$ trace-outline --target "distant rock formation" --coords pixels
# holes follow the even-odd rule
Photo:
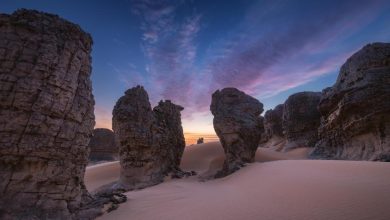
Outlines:
[[[263,121],[264,127],[264,131],[262,135],[262,137],[260,141],[260,146],[262,147],[273,148],[276,150],[281,150],[285,144],[285,137],[283,133],[282,120],[283,122],[283,108],[284,108],[283,104],[279,104],[273,109],[266,111],[264,115],[264,119]]]
[[[216,174],[216,177],[222,177],[230,174],[237,170],[246,163],[253,162],[256,150],[264,128],[260,115],[263,111],[263,104],[254,98],[235,88],[224,88],[213,93],[210,109],[214,117],[213,122],[214,128],[221,142],[225,152],[226,158],[224,162],[223,168],[220,172]]]
[[[118,203],[125,200],[119,193],[115,200],[112,192],[96,196],[88,194],[83,180],[89,152],[88,145],[94,125],[94,102],[90,77],[91,71],[91,54],[92,38],[78,26],[53,15],[32,10],[21,9],[10,15],[0,13],[0,203],[0,219],[92,219],[103,212],[103,203]]]
[[[114,132],[109,129],[103,128],[97,128],[93,130],[93,135],[89,143],[90,151],[89,157],[89,161],[93,162],[100,161],[108,161],[115,160],[119,159],[119,146],[117,142],[115,137]]]
[[[267,138],[271,138],[273,136],[284,137],[282,124],[283,120],[283,112],[284,106],[283,104],[279,104],[273,109],[266,111],[264,117],[264,128]]]
[[[289,150],[294,148],[303,147],[313,147],[318,139],[317,132],[320,122],[320,112],[316,109],[321,97],[321,92],[300,92],[292,95],[286,100],[284,104],[283,115],[283,120],[282,124],[284,133],[287,140],[284,150]]]
[[[360,50],[351,56],[341,68],[336,84],[332,87],[324,90],[324,94],[319,104],[319,110],[321,114],[321,125],[319,129],[319,140],[310,157],[317,158],[357,160],[369,160],[390,161],[390,43],[373,43],[365,46]]]
[[[179,170],[180,161],[184,150],[185,144],[183,132],[181,124],[181,113],[183,107],[174,104],[170,101],[160,101],[158,105],[152,110],[147,93],[141,85],[125,91],[125,95],[118,100],[113,110],[113,129],[120,144],[121,175],[119,184],[127,190],[142,188],[160,183],[166,175],[172,172],[175,178],[187,174]]]
[[[204,143],[204,139],[205,138],[202,137],[198,138],[197,143],[198,144],[203,144]]]

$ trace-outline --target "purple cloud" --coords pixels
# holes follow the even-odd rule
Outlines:
[[[329,11],[319,6],[316,11],[308,13],[302,12],[303,14],[293,20],[289,20],[289,16],[281,17],[267,17],[267,14],[262,18],[265,22],[260,21],[251,23],[244,21],[241,32],[248,33],[245,35],[234,36],[232,41],[226,48],[227,54],[210,64],[213,86],[218,87],[230,86],[237,87],[244,89],[250,88],[261,82],[260,78],[266,78],[267,70],[276,65],[283,66],[285,62],[292,58],[298,53],[304,56],[310,55],[313,50],[313,46],[323,44],[323,42],[331,43],[338,39],[349,31],[353,31],[356,26],[362,26],[362,19],[372,19],[374,13],[379,7],[375,4],[371,4],[363,9],[361,5],[351,1],[350,3],[344,4],[339,4],[337,8],[333,7]],[[259,11],[262,7],[259,5],[256,11],[254,8],[252,14],[247,15],[247,20],[255,20],[258,16]],[[296,60],[303,68],[306,63]],[[275,14],[278,14],[279,8],[274,6]],[[275,73],[278,74],[288,76],[289,73]],[[271,32],[266,31],[270,28],[272,28]],[[260,30],[254,33],[253,30]],[[370,16],[362,16],[362,14],[368,15]]]
[[[319,2],[309,1],[298,6],[295,2],[287,1],[259,1],[248,9],[239,25],[226,32],[223,37],[212,42],[197,42],[198,36],[202,34],[202,23],[204,19],[199,13],[193,12],[184,16],[176,16],[186,1],[173,1],[133,0],[132,12],[141,19],[142,42],[141,46],[147,61],[146,72],[147,77],[143,77],[135,68],[130,68],[132,79],[125,78],[129,74],[122,74],[122,81],[129,85],[140,83],[146,85],[153,103],[161,99],[171,99],[186,108],[183,114],[187,119],[195,113],[209,112],[210,94],[217,89],[230,86],[236,87],[250,94],[260,98],[271,97],[279,93],[309,82],[323,75],[335,72],[350,54],[357,49],[354,45],[340,47],[347,38],[362,29],[378,16],[383,1],[344,1],[338,2],[336,7],[333,2]],[[199,45],[201,44],[209,44],[209,48],[201,58],[199,55]]]
[[[269,97],[311,81],[323,75],[336,71],[345,60],[350,53],[357,49],[344,47],[333,51],[332,45],[338,45],[347,37],[360,30],[376,17],[381,5],[382,1],[373,1],[368,5],[354,1],[340,3],[336,7],[328,5],[317,5],[309,11],[301,11],[298,17],[286,2],[281,2],[265,6],[261,2],[249,10],[245,19],[240,26],[235,29],[236,34],[231,34],[220,47],[210,49],[212,58],[204,70],[203,76],[208,83],[208,91],[198,94],[196,102],[199,106],[194,110],[207,111],[210,100],[210,94],[216,90],[225,87],[236,87],[258,97]]]
[[[195,43],[195,39],[200,29],[201,15],[194,13],[178,20],[175,15],[176,10],[184,2],[180,1],[134,1],[133,8],[133,13],[141,17],[141,29],[143,32],[142,44],[141,46],[148,64],[147,65],[146,71],[154,87],[150,90],[152,102],[157,102],[159,98],[168,99],[172,99],[182,105],[186,105],[190,91],[188,88],[191,82],[194,70],[193,64],[197,54],[197,47]]]

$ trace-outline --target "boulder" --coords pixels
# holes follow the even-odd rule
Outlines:
[[[373,43],[365,46],[360,50],[351,56],[341,68],[336,83],[331,87],[324,90],[323,95],[319,104],[319,110],[321,114],[321,124],[319,128],[319,139],[310,157],[315,158],[335,159],[352,160],[367,160],[390,161],[390,48],[390,43]]]
[[[288,143],[284,146],[284,150],[290,150],[295,148],[304,147],[313,147],[318,139],[317,132],[320,122],[320,114],[317,108],[319,102],[321,97],[321,92],[300,92],[292,95],[288,97],[284,104],[283,115],[283,119],[282,123],[284,134]]]
[[[0,13],[0,219],[71,219],[82,204],[88,200],[90,196],[85,188],[83,180],[85,170],[88,160],[88,145],[94,126],[94,102],[90,77],[91,73],[91,54],[92,38],[78,26],[62,19],[57,16],[36,11],[21,9],[10,15]]]
[[[254,156],[264,128],[260,115],[263,111],[263,104],[256,99],[235,88],[224,88],[213,93],[210,109],[214,117],[213,122],[214,128],[222,144],[226,156],[222,170],[217,173],[215,177],[222,177],[230,174],[242,167],[246,163],[254,162]]]
[[[119,147],[117,142],[113,131],[109,129],[103,128],[97,128],[93,130],[93,135],[89,143],[89,146],[91,150],[90,152],[89,159],[90,162],[105,161],[110,161],[119,159],[118,153],[119,151]]]
[[[119,155],[120,155],[121,171],[120,179],[118,187],[127,190],[138,189],[157,184],[162,182],[165,176],[172,172],[175,177],[181,176],[184,173],[180,171],[179,166],[185,145],[184,137],[181,122],[181,113],[183,107],[174,104],[170,101],[160,101],[158,105],[152,110],[147,93],[142,86],[137,86],[126,91],[124,95],[118,100],[113,110],[113,129],[120,146]]]

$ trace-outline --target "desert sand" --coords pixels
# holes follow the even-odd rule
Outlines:
[[[324,220],[333,219],[337,220],[346,219],[381,219],[386,220],[390,219],[390,210],[388,206],[390,202],[390,164],[383,162],[305,160],[309,150],[304,148],[296,149],[286,153],[278,152],[268,149],[259,148],[256,154],[256,163],[250,164],[237,172],[225,178],[200,182],[197,176],[184,179],[174,179],[146,189],[126,193],[128,197],[128,202],[120,205],[118,209],[103,216],[99,219],[135,219],[139,220],[148,219],[165,219],[169,220],[194,219],[275,219]],[[181,167],[186,170],[195,170],[201,175],[211,174],[221,167],[224,157],[222,148],[218,142],[204,144],[187,147],[183,156]],[[115,181],[119,175],[119,162],[112,162],[91,166],[87,168],[85,180],[88,190],[92,191],[102,185]]]

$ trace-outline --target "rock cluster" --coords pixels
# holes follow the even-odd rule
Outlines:
[[[256,150],[263,131],[263,125],[262,120],[259,116],[263,111],[263,104],[256,99],[235,88],[224,88],[213,93],[210,109],[214,117],[213,122],[214,128],[223,146],[226,158],[224,162],[223,168],[220,172],[216,174],[216,177],[223,177],[237,170],[246,163],[253,162]]]
[[[319,140],[311,156],[317,158],[359,160],[371,160],[390,161],[390,43],[373,43],[366,46],[351,56],[341,68],[338,78],[334,86],[323,91],[323,95],[319,104],[319,110],[321,114],[321,124],[319,128]]]
[[[92,138],[90,139],[89,146],[91,150],[90,149],[89,161],[93,162],[96,161],[105,161],[116,160],[120,157],[118,155],[119,150],[119,146],[117,142],[115,137],[114,132],[109,129],[101,128],[97,128],[95,129],[94,129]]]
[[[287,142],[285,146],[284,145],[284,150],[287,150],[299,147],[314,147],[317,140],[317,129],[320,123],[320,114],[317,108],[319,102],[321,97],[321,92],[300,92],[292,95],[288,97],[284,104],[283,115],[283,119],[282,123],[283,129]]]
[[[170,101],[160,101],[158,105],[152,110],[147,93],[141,85],[125,91],[125,95],[118,100],[113,110],[113,129],[118,141],[120,145],[120,157],[121,169],[120,186],[126,190],[142,188],[160,183],[166,175],[173,172],[175,176],[183,174],[179,168],[180,161],[184,150],[185,144],[183,132],[181,124],[181,113],[183,107],[174,104]]]
[[[91,59],[90,55],[92,43],[91,37],[77,26],[62,19],[57,16],[28,10],[19,10],[11,15],[0,14],[0,164],[0,212],[3,218],[12,218],[21,219],[34,216],[40,219],[69,219],[82,203],[84,198],[89,196],[84,186],[83,179],[86,165],[88,161],[88,144],[94,125],[94,102],[90,77],[91,71]]]

